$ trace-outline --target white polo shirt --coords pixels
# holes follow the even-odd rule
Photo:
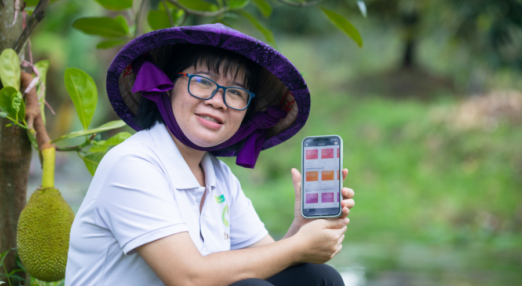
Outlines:
[[[181,232],[188,231],[193,242],[202,255],[247,247],[262,239],[268,233],[258,216],[250,200],[245,196],[237,179],[226,165],[209,153],[205,154],[201,162],[205,175],[206,187],[201,187],[181,155],[165,126],[157,123],[153,128],[139,132],[108,152],[101,162],[97,170],[72,226],[66,273],[65,285],[164,285],[151,269],[135,250],[138,246]],[[207,192],[201,214],[199,208],[203,192]]]

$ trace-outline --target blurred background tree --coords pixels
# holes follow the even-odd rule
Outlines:
[[[421,41],[436,34],[443,35],[442,40],[447,43],[449,49],[465,48],[469,61],[477,65],[472,68],[479,71],[469,73],[468,92],[473,93],[484,92],[484,87],[478,72],[485,70],[479,68],[478,64],[485,66],[489,70],[497,70],[505,68],[520,70],[522,44],[520,40],[522,27],[522,2],[517,0],[501,0],[497,1],[477,0],[468,1],[434,0],[419,1],[407,0],[368,0],[367,4],[368,8],[375,17],[375,21],[395,27],[400,31],[402,49],[399,64],[400,69],[413,69],[423,67],[418,58],[418,48]],[[428,74],[424,80],[431,80]]]

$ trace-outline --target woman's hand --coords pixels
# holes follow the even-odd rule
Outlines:
[[[306,219],[302,216],[301,211],[301,186],[302,178],[300,173],[297,169],[293,168],[291,169],[292,176],[295,194],[294,216],[294,220],[288,232],[284,237],[289,237],[293,235],[304,225],[313,220],[309,219]],[[347,217],[355,203],[353,199],[354,193],[353,189],[347,188],[342,188],[343,201],[341,201],[342,213],[340,218],[344,218]],[[348,173],[348,169],[343,169],[342,173],[343,183],[346,178]]]
[[[290,239],[295,240],[295,245],[300,245],[301,249],[300,256],[298,262],[304,262],[320,264],[327,262],[340,252],[345,235],[346,225],[350,222],[348,218],[331,218],[327,219],[316,219],[305,225]]]

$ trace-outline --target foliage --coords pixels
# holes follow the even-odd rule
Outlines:
[[[17,261],[20,268],[12,270],[11,272],[7,273],[6,264],[5,266],[4,262],[10,250],[16,250],[14,249],[8,249],[0,254],[0,266],[4,271],[4,273],[0,273],[0,278],[1,278],[5,277],[7,281],[9,286],[13,286],[12,281],[17,281],[21,283],[25,282],[25,279],[19,276],[15,275],[15,274],[20,272],[24,272],[23,265],[22,265]],[[0,285],[4,284],[6,283],[0,281]]]
[[[81,136],[86,136],[85,142],[77,146],[62,148],[64,150],[70,150],[77,151],[79,156],[84,160],[89,171],[94,174],[96,168],[103,156],[99,151],[94,155],[85,150],[92,145],[97,143],[96,138],[88,135],[123,127],[125,124],[120,120],[107,123],[99,127],[92,129],[87,129],[95,112],[98,97],[96,85],[91,77],[80,69],[71,68],[66,70],[65,75],[65,85],[76,108],[77,113],[85,130],[70,133],[62,136],[54,141],[75,138]],[[2,67],[3,72],[0,74],[0,78],[5,85],[0,92],[0,112],[2,112],[2,116],[12,121],[11,123],[26,129],[29,127],[25,121],[25,107],[22,98],[22,93],[15,88],[12,84],[17,84],[19,89],[20,75],[18,58],[12,49],[6,49],[0,57],[0,61],[4,63]],[[42,61],[35,65],[40,74],[39,89],[44,90],[45,73],[49,67],[49,61]],[[36,145],[33,134],[28,135],[34,145]],[[39,100],[43,110],[44,96]],[[18,76],[14,78],[13,74],[18,68]],[[114,146],[115,144],[107,146]]]
[[[14,50],[10,49],[7,49],[1,52],[0,59],[0,76],[2,84],[5,87],[10,86],[14,88],[19,92],[20,84],[20,66],[18,56]]]
[[[74,68],[70,68],[65,71],[65,86],[75,106],[77,113],[84,128],[86,130],[90,124],[96,108],[98,96],[95,82],[90,76],[81,70]]]
[[[331,10],[329,10],[325,8],[321,8],[321,9],[331,22],[340,29],[346,34],[350,36],[361,48],[363,44],[362,36],[361,38],[361,36],[355,27],[348,21],[339,14]]]
[[[416,1],[408,0],[367,0],[367,4],[371,15],[375,15],[374,19],[388,25],[398,27],[402,32],[402,36],[405,40],[413,38],[417,40],[427,35],[437,35],[442,36],[448,47],[456,53],[456,46],[463,48],[470,54],[470,58],[475,62],[479,61],[493,69],[514,68],[522,70],[522,58],[519,52],[522,47],[522,2],[515,0],[501,0],[497,1],[479,0],[469,1],[435,0]]]
[[[147,21],[150,27],[154,30],[171,27],[183,26],[189,16],[194,17],[209,17],[211,22],[223,24],[234,27],[233,20],[240,18],[244,18],[256,29],[261,33],[269,44],[276,47],[275,39],[272,32],[263,22],[251,13],[249,8],[251,2],[264,18],[269,18],[272,13],[272,4],[267,0],[218,0],[214,1],[194,0],[162,0],[158,1],[151,1],[151,8],[147,13]],[[100,36],[104,38],[97,48],[104,49],[123,44],[137,36],[139,29],[139,18],[143,4],[142,0],[135,17],[133,25],[129,26],[122,15],[118,15],[114,19],[107,17],[87,17],[76,20],[73,27],[87,34]],[[320,8],[328,19],[337,27],[356,41],[358,45],[362,47],[362,40],[357,30],[345,17],[338,13]],[[114,8],[115,0],[96,0],[99,4],[108,9],[121,11],[133,9],[131,4],[125,4],[123,0],[120,7]],[[291,6],[307,6],[315,4],[320,1],[305,2],[301,1],[280,0],[279,2]],[[364,1],[358,1],[362,14],[366,13]],[[134,35],[130,35],[129,31],[134,31]]]
[[[443,24],[454,32],[452,39],[463,43],[468,43],[468,49],[475,55],[480,55],[488,65],[496,69],[508,67],[522,70],[522,55],[519,53],[522,48],[522,1],[511,0],[493,1],[482,0],[468,1],[454,1],[446,0],[445,2],[451,12],[450,18]]]

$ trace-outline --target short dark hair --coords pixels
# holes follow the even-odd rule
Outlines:
[[[161,49],[162,57],[156,55],[156,59],[161,58],[161,60],[157,60],[157,64],[165,73],[174,84],[178,77],[178,73],[192,66],[205,65],[212,72],[219,73],[222,66],[224,74],[229,74],[236,78],[241,70],[244,70],[245,75],[243,81],[244,87],[257,95],[259,89],[259,85],[264,81],[261,78],[263,74],[261,66],[249,59],[243,56],[228,50],[212,46],[185,44],[177,44]],[[142,97],[140,101],[135,121],[141,129],[150,129],[157,122],[165,123],[157,107],[155,102]],[[256,98],[253,99],[248,108],[242,124],[248,121],[256,109]]]

